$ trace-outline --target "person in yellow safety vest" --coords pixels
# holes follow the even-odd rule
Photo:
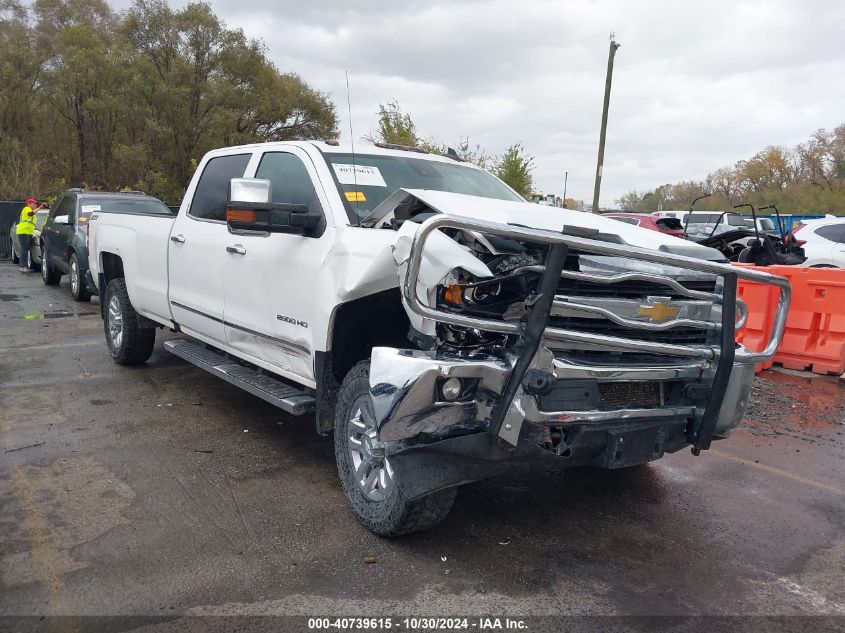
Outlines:
[[[36,226],[36,212],[46,207],[43,202],[39,205],[36,200],[29,197],[21,211],[20,219],[17,225],[16,232],[20,248],[20,272],[32,272],[30,257],[30,248]]]

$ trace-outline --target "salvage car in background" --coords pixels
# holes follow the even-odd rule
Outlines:
[[[603,217],[609,217],[622,222],[650,230],[656,231],[677,237],[684,237],[683,225],[680,220],[672,217],[657,217],[648,214],[626,213],[605,213]]]
[[[43,226],[51,209],[44,209],[36,212],[36,225],[30,247],[30,265],[36,269],[41,265],[42,252],[39,237]],[[12,226],[10,230],[10,237],[12,248],[12,259],[13,263],[19,263],[20,259],[20,243],[19,238],[16,232],[18,220]]]
[[[172,217],[171,211],[158,199],[139,192],[123,192],[119,193],[91,192],[81,189],[69,189],[58,199],[41,231],[41,238],[43,262],[41,267],[42,279],[46,285],[58,285],[63,274],[69,274],[71,293],[76,301],[89,301],[93,287],[88,272],[88,222],[91,215],[96,212],[138,215],[160,215]]]
[[[807,220],[791,232],[790,239],[802,247],[807,258],[805,265],[809,267],[845,267],[845,218],[833,217],[827,217],[821,219]]]

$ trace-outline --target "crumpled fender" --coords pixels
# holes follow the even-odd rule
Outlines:
[[[478,277],[490,277],[494,275],[489,268],[468,249],[439,231],[435,231],[427,239],[422,257],[416,291],[421,302],[433,307],[436,300],[436,288],[454,268],[460,268]],[[398,270],[400,289],[404,287],[412,243],[420,225],[406,220],[398,230],[391,247]],[[435,335],[435,324],[432,320],[419,317],[408,309],[403,293],[402,300],[413,327],[421,333],[431,336]]]

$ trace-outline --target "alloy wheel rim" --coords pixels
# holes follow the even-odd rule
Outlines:
[[[122,343],[123,329],[123,319],[119,302],[115,295],[109,300],[108,311],[108,320],[109,336],[114,349],[118,349]]]
[[[77,295],[79,282],[78,277],[78,264],[75,258],[71,260],[71,273],[70,278],[72,292]]]
[[[368,405],[368,395],[358,397],[351,409],[352,413],[347,430],[347,444],[353,467],[355,483],[366,498],[372,501],[383,501],[395,483],[395,476],[391,465],[378,438],[378,433],[374,417]]]

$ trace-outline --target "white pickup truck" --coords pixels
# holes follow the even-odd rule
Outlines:
[[[354,513],[372,532],[393,537],[441,522],[452,505],[458,485],[499,474],[514,460],[554,459],[561,466],[631,467],[691,445],[695,455],[736,426],[743,415],[756,364],[772,356],[782,336],[790,290],[784,278],[725,264],[717,250],[594,215],[528,203],[490,173],[450,156],[430,155],[414,148],[381,145],[352,148],[330,141],[257,144],[211,151],[201,160],[176,217],[94,214],[90,220],[90,267],[100,295],[107,344],[116,363],[144,363],[153,351],[156,329],[163,326],[186,336],[163,344],[167,350],[296,415],[314,411],[318,433],[333,433],[340,481]],[[735,343],[734,330],[742,326],[748,312],[737,296],[738,277],[778,287],[781,300],[765,350],[752,352]]]

